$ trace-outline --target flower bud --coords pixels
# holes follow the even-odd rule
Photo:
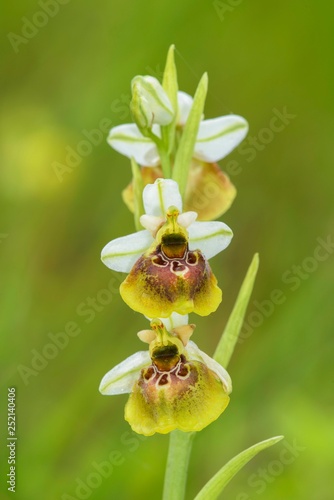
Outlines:
[[[167,125],[173,120],[174,114],[173,108],[167,95],[162,86],[156,78],[149,76],[136,76],[132,81],[132,100],[130,105],[134,120],[140,129],[151,129],[153,124],[163,125]]]

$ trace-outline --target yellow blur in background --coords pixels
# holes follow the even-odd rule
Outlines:
[[[3,8],[1,49],[2,65],[0,136],[1,155],[0,178],[0,294],[1,414],[1,498],[11,498],[3,477],[8,471],[6,441],[6,409],[7,387],[16,387],[17,419],[17,499],[22,500],[160,498],[168,443],[168,436],[141,437],[133,434],[122,416],[127,396],[104,397],[97,391],[101,378],[111,367],[142,347],[135,333],[147,327],[147,320],[127,308],[117,290],[123,277],[110,271],[100,261],[100,250],[111,239],[134,231],[132,216],[121,200],[121,192],[131,179],[130,162],[106,145],[107,130],[112,126],[129,121],[130,79],[137,74],[152,74],[160,79],[169,45],[175,43],[180,88],[192,95],[204,70],[209,73],[209,91],[205,111],[206,119],[233,112],[247,118],[251,131],[242,145],[220,163],[239,191],[233,205],[222,218],[235,232],[231,247],[210,261],[225,296],[217,312],[206,318],[190,317],[197,325],[193,341],[212,355],[254,252],[260,252],[260,269],[240,340],[229,368],[234,388],[228,410],[196,438],[191,459],[187,499],[191,499],[218,468],[243,449],[272,435],[285,434],[285,440],[259,455],[231,481],[222,497],[234,500],[262,499],[332,500],[333,442],[333,294],[334,290],[333,137],[334,128],[332,4],[298,0],[273,3],[262,1],[171,2],[43,0],[10,3]]]

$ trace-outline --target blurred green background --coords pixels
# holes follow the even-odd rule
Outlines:
[[[225,295],[218,312],[207,318],[190,318],[198,325],[194,338],[201,348],[212,354],[254,252],[260,252],[260,269],[241,341],[229,368],[235,386],[230,405],[221,418],[196,437],[191,462],[187,499],[191,499],[218,468],[242,449],[273,435],[284,434],[287,440],[260,454],[229,484],[222,498],[241,500],[254,499],[329,500],[333,498],[334,439],[333,398],[333,282],[334,278],[333,149],[334,129],[332,3],[303,0],[268,3],[263,0],[214,2],[100,1],[39,1],[4,4],[2,17],[1,150],[0,185],[1,198],[0,245],[1,272],[0,334],[2,383],[1,478],[8,472],[6,442],[6,387],[17,387],[17,498],[21,500],[82,498],[101,499],[160,498],[168,441],[164,435],[139,440],[122,418],[126,396],[102,397],[97,389],[104,372],[142,347],[135,334],[148,323],[125,306],[116,289],[122,277],[108,270],[98,259],[105,242],[133,230],[133,221],[119,195],[130,179],[129,161],[106,145],[106,131],[110,126],[131,121],[127,106],[131,78],[137,74],[161,75],[169,45],[175,42],[180,88],[192,94],[203,71],[209,71],[209,92],[205,112],[208,118],[233,112],[247,117],[251,129],[243,147],[219,163],[232,174],[230,161],[239,166],[239,174],[230,176],[239,191],[235,203],[222,219],[232,227],[236,236],[229,248],[211,261]],[[279,133],[271,129],[276,112],[288,114]],[[274,289],[281,290],[281,304],[272,305],[268,302]],[[62,336],[64,345],[56,347],[54,335],[66,330],[73,336]],[[0,498],[10,498],[3,483]],[[318,254],[319,237],[324,242]],[[114,467],[100,466],[106,461]]]

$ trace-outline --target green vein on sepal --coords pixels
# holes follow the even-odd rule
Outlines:
[[[233,236],[233,234],[231,230],[223,229],[218,231],[217,231],[214,233],[210,233],[209,235],[205,236],[191,237],[191,242],[201,241],[210,240],[210,239],[220,235],[229,236]]]
[[[229,482],[237,473],[240,470],[255,456],[261,451],[275,444],[284,438],[284,436],[278,436],[262,441],[243,451],[232,459],[219,470],[206,484],[197,495],[194,500],[216,500],[225,487]]]
[[[216,139],[220,138],[233,132],[247,128],[247,124],[237,124],[224,129],[221,132],[214,135],[199,139],[195,142],[200,143],[210,142]]]
[[[134,221],[136,230],[138,231],[144,229],[140,223],[140,216],[144,214],[143,197],[142,199],[143,187],[143,182],[139,166],[133,157],[131,159],[131,164],[133,179],[134,208]]]
[[[194,150],[196,140],[204,108],[208,85],[208,76],[205,72],[200,81],[196,91],[191,109],[181,137],[175,160],[173,171],[173,179],[178,182],[181,195],[184,197],[185,190],[187,182],[189,169]]]
[[[163,183],[158,183],[157,186],[158,193],[159,199],[160,209],[162,214],[165,214],[167,210],[167,207],[165,207],[163,193]]]
[[[253,288],[259,265],[259,256],[257,252],[253,257],[253,258],[241,287],[236,301],[227,323],[217,347],[213,357],[218,362],[226,369],[233,353],[244,319],[244,318]]]
[[[103,255],[103,260],[111,259],[113,258],[129,256],[138,254],[143,253],[147,250],[147,246],[146,246],[141,249],[137,249],[132,251],[130,250],[125,252],[111,253]],[[139,229],[142,230],[142,228]]]

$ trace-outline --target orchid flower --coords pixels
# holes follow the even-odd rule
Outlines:
[[[231,114],[208,120],[202,120],[200,124],[193,156],[190,167],[184,203],[186,210],[197,211],[199,220],[212,220],[219,217],[229,209],[236,195],[236,188],[225,173],[221,171],[216,162],[228,155],[245,137],[248,131],[248,122],[240,116]],[[129,158],[133,157],[141,167],[141,173],[144,185],[151,183],[163,176],[157,147],[151,138],[144,136],[135,124],[122,124],[111,129],[107,142],[116,150]],[[177,134],[181,133],[189,115],[194,99],[186,92],[178,91],[178,109]],[[130,211],[134,212],[134,203],[133,186],[132,182],[122,191],[123,199]],[[161,137],[161,131],[155,120],[151,130],[157,137]],[[158,106],[156,113],[160,112]]]
[[[174,312],[185,314],[192,312],[205,316],[216,310],[222,299],[222,293],[207,261],[228,246],[233,235],[231,229],[222,222],[196,222],[197,212],[182,212],[182,199],[176,182],[169,179],[157,179],[154,184],[149,184],[144,188],[143,195],[145,214],[141,216],[140,222],[146,229],[111,241],[102,249],[101,258],[105,265],[111,269],[129,274],[120,287],[120,292],[123,299],[132,309],[150,317],[167,318]]]
[[[138,334],[141,339],[149,343],[149,351],[140,351],[132,355],[109,371],[103,378],[100,385],[100,392],[105,395],[131,393],[125,408],[125,418],[135,432],[149,436],[157,432],[165,434],[177,429],[184,432],[199,431],[218,418],[228,405],[232,384],[228,373],[221,365],[198,348],[196,344],[188,339],[195,325],[187,325],[187,315],[176,319],[174,315],[174,326],[172,330],[170,320],[153,319],[150,325],[152,330],[144,330]]]
[[[248,123],[244,118],[238,115],[231,114],[212,119],[201,121],[194,150],[193,158],[208,163],[213,163],[218,161],[226,156],[241,143],[247,134],[248,130]],[[134,158],[139,165],[150,167],[158,166],[160,161],[157,148],[154,142],[150,139],[142,135],[136,124],[124,124],[112,128],[108,137],[108,142],[112,148],[129,158]],[[179,127],[183,127],[187,120],[193,101],[192,97],[184,92],[178,91],[178,98],[179,115],[178,122]],[[159,127],[157,124],[153,131],[159,136]]]

